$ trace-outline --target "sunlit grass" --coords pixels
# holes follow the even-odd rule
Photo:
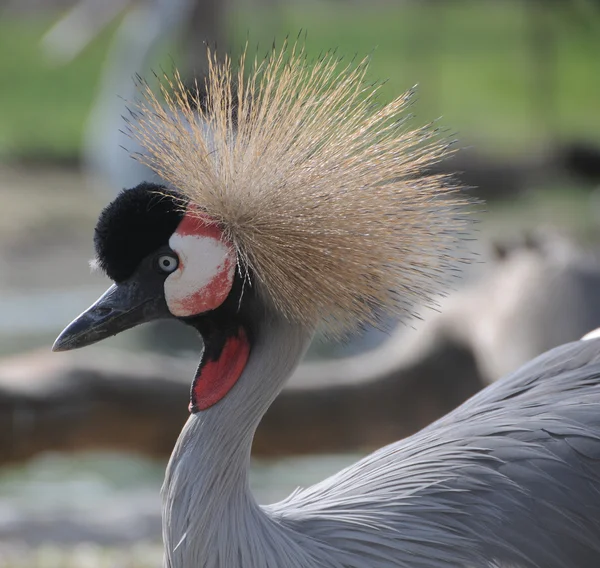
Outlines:
[[[317,4],[292,3],[266,17],[263,13],[238,13],[233,25],[234,37],[244,37],[249,29],[267,46],[275,33],[295,35],[299,29],[307,30],[309,50],[314,53],[336,46],[342,55],[373,53],[371,77],[389,79],[382,92],[387,98],[417,83],[420,87],[418,113],[425,119],[443,116],[443,123],[460,134],[461,138],[480,140],[502,149],[525,148],[545,135],[547,127],[567,136],[598,136],[600,125],[600,75],[597,71],[597,53],[600,46],[600,21],[593,22],[586,28],[577,20],[567,18],[565,9],[559,6],[549,18],[551,27],[556,36],[556,114],[550,117],[548,126],[540,113],[540,102],[535,96],[536,62],[530,49],[531,36],[529,2],[491,2],[455,1],[430,3],[422,2],[375,5],[365,10],[365,4],[340,5],[336,2]]]
[[[295,37],[301,29],[308,34],[308,50],[312,55],[333,47],[346,56],[372,54],[371,79],[388,79],[381,96],[388,98],[417,83],[421,85],[419,99],[415,109],[421,121],[443,116],[442,123],[466,141],[482,141],[494,150],[520,151],[537,142],[550,132],[563,136],[600,137],[600,75],[597,68],[597,55],[600,44],[599,24],[592,22],[585,28],[579,20],[566,18],[560,5],[551,17],[557,37],[556,67],[557,79],[555,110],[546,125],[533,94],[535,64],[529,46],[527,2],[480,2],[467,0],[448,3],[384,3],[380,4],[325,2],[284,3],[268,6],[235,8],[230,15],[231,44],[237,49],[249,38],[266,50],[275,37],[280,40],[287,34]],[[0,157],[40,156],[54,158],[73,158],[77,153],[85,122],[99,78],[102,63],[115,26],[107,30],[72,63],[63,67],[53,67],[42,52],[39,40],[52,22],[12,17],[0,18]]]
[[[92,102],[109,37],[109,32],[104,34],[87,49],[84,55],[66,67],[55,67],[45,56],[40,45],[40,39],[51,23],[45,20],[2,17],[0,21],[0,156],[49,156],[59,158],[70,158],[75,154],[80,142],[83,125]]]

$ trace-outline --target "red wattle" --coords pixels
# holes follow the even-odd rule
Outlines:
[[[237,335],[227,338],[219,359],[208,361],[201,366],[200,373],[194,382],[192,393],[192,399],[190,403],[190,411],[205,410],[220,401],[233,387],[241,375],[249,358],[250,346],[244,330],[240,328]]]

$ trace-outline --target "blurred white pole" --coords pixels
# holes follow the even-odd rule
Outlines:
[[[52,62],[59,65],[65,65],[77,57],[82,50],[126,7],[128,0],[82,0],[66,13],[42,38],[41,42],[44,56]]]

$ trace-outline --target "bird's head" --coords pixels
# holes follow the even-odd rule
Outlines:
[[[205,344],[205,358],[217,362],[225,350],[228,357],[248,358],[250,330],[243,324],[244,312],[240,310],[242,280],[236,272],[236,253],[217,224],[175,192],[155,184],[144,183],[122,193],[101,212],[95,231],[96,263],[115,283],[89,308],[68,325],[55,342],[53,351],[65,351],[89,345],[143,323],[158,319],[175,318],[194,326],[202,334]]]
[[[436,128],[407,128],[405,111],[411,100],[411,91],[382,106],[376,100],[378,86],[365,83],[368,61],[346,65],[332,52],[310,63],[300,45],[271,50],[262,63],[247,67],[244,54],[236,72],[229,57],[222,61],[213,54],[205,94],[185,88],[179,76],[163,78],[159,96],[145,83],[126,127],[144,151],[135,157],[151,168],[169,189],[145,183],[120,195],[101,215],[95,237],[98,262],[115,284],[59,336],[54,349],[64,350],[89,344],[151,319],[174,316],[198,328],[205,341],[203,383],[225,385],[232,383],[247,359],[254,331],[253,354],[257,354],[266,330],[289,324],[290,333],[312,333],[316,326],[337,337],[364,325],[377,324],[382,315],[402,318],[416,314],[421,306],[433,303],[459,263],[471,257],[462,247],[471,222],[466,200],[446,177],[431,173],[431,166],[448,154],[448,144]],[[197,396],[208,406],[224,393]],[[272,344],[283,334],[273,331]]]

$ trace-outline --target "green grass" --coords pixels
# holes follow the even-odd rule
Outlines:
[[[0,18],[0,156],[70,158],[77,153],[86,116],[90,109],[110,35],[110,29],[90,45],[83,55],[66,67],[54,67],[45,56],[40,45],[40,39],[51,23],[47,20],[8,18]]]
[[[365,9],[363,5],[347,5],[336,2],[319,4],[318,16],[313,4],[301,6],[294,4],[267,19],[261,14],[240,13],[234,21],[234,37],[243,37],[246,30],[258,30],[263,44],[268,44],[275,32],[295,34],[298,29],[307,29],[310,49],[314,53],[335,45],[341,53],[373,53],[371,73],[373,78],[390,78],[383,92],[389,97],[417,83],[420,87],[420,102],[416,110],[425,120],[443,116],[443,123],[468,139],[482,140],[498,148],[525,148],[545,135],[545,126],[539,118],[539,104],[533,98],[534,64],[529,47],[527,2],[463,2],[409,3],[401,6],[383,5]],[[551,125],[559,135],[597,138],[600,131],[600,71],[596,55],[600,46],[599,22],[591,29],[585,29],[558,10],[551,18],[558,44],[556,115],[551,117]]]
[[[534,64],[528,46],[526,2],[466,0],[451,2],[367,5],[334,1],[290,3],[250,10],[237,8],[231,12],[230,31],[233,46],[241,46],[248,35],[252,44],[260,43],[262,49],[288,34],[295,37],[300,29],[307,31],[309,53],[316,54],[333,46],[347,56],[372,54],[371,79],[388,79],[381,96],[388,98],[419,82],[421,92],[415,110],[422,121],[443,116],[442,123],[466,141],[482,142],[494,150],[520,152],[550,136],[600,138],[600,71],[597,60],[600,44],[600,25],[592,18],[586,19],[586,26],[563,10],[549,15],[557,38],[557,86],[553,111],[547,122],[540,113],[541,104],[533,97]],[[69,158],[76,155],[85,121],[97,84],[102,63],[114,26],[105,32],[70,65],[54,69],[41,53],[39,40],[51,21],[0,18],[0,157],[43,156],[53,158]]]

